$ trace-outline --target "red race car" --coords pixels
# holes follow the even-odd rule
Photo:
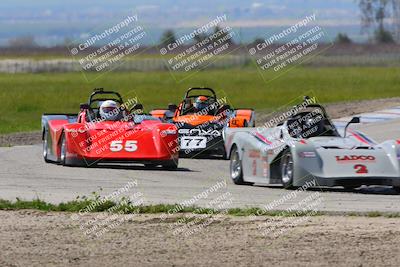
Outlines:
[[[43,114],[42,120],[43,157],[46,162],[53,162],[68,166],[89,166],[100,163],[141,163],[152,168],[159,165],[166,169],[176,169],[178,165],[179,149],[177,145],[178,133],[176,125],[163,122],[158,118],[143,113],[142,105],[136,103],[129,109],[119,93],[96,88],[89,98],[88,103],[81,104],[79,114]]]

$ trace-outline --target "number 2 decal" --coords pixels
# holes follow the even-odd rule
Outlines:
[[[361,164],[356,164],[358,165],[354,165],[354,169],[355,169],[357,174],[363,174],[368,173],[368,170],[366,166]]]
[[[125,142],[125,146],[122,145],[123,141],[112,141],[110,145],[110,151],[115,152],[121,151],[124,148],[125,151],[129,152],[133,152],[137,150],[138,148],[137,144],[138,142],[133,140],[131,141],[127,141]]]

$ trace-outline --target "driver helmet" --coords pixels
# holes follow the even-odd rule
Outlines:
[[[118,104],[115,101],[111,100],[106,100],[101,104],[99,109],[99,113],[102,119],[107,120],[114,121],[118,119],[120,113],[120,109]]]
[[[205,109],[208,105],[208,98],[205,96],[199,96],[198,98],[197,96],[196,102],[195,100],[194,107],[199,111]]]

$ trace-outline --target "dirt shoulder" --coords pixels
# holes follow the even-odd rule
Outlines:
[[[351,102],[344,102],[329,104],[325,105],[328,113],[332,118],[338,118],[343,117],[350,116],[361,113],[374,111],[392,107],[400,105],[400,97],[398,98],[379,99],[373,100],[366,100]],[[29,145],[41,143],[41,131],[36,131],[34,132],[28,132],[8,134],[4,135],[0,135],[0,147],[8,146],[25,145]],[[271,111],[262,111],[256,113],[256,123],[259,125],[271,118]]]
[[[31,145],[41,143],[41,133],[40,131],[37,131],[33,132],[25,132],[9,134],[4,135],[0,135],[0,147],[14,146],[21,145]]]
[[[182,234],[174,234],[178,219],[161,221],[159,215],[138,215],[113,228],[99,237],[87,237],[80,228],[83,218],[72,220],[70,213],[45,212],[25,210],[23,211],[0,211],[1,223],[0,266],[44,266],[51,265],[64,266],[68,265],[81,266],[242,266],[329,266],[333,265],[342,266],[397,266],[400,259],[400,219],[390,218],[323,216],[307,218],[297,226],[284,228],[279,227],[284,234],[274,237],[272,233],[264,237],[261,231],[266,229],[264,225],[268,218],[229,217],[225,216],[217,217],[212,223],[187,237]],[[96,219],[97,214],[85,215],[85,221]]]

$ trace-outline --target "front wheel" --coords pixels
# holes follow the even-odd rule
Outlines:
[[[65,134],[62,134],[60,145],[60,163],[64,166],[68,165],[67,164],[66,156],[67,152],[67,145],[66,141]]]
[[[243,179],[243,173],[242,162],[240,158],[239,152],[236,146],[232,149],[232,150],[230,158],[230,170],[231,178],[234,183],[234,184],[241,185],[251,185],[254,183],[245,182]]]
[[[281,181],[285,189],[292,189],[293,187],[294,167],[294,161],[290,149],[287,149],[284,153],[281,160],[281,167],[280,165],[281,173]]]
[[[67,158],[68,144],[65,137],[65,134],[62,134],[61,140],[60,143],[60,162],[63,166],[78,167],[89,167],[89,165],[87,162],[82,159],[74,158]]]

